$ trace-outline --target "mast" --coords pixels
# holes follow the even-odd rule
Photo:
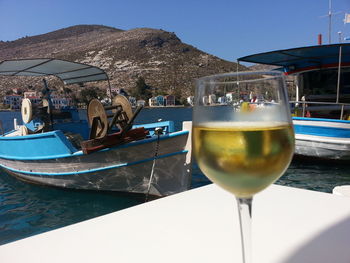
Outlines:
[[[335,15],[342,13],[340,12],[332,12],[332,0],[329,0],[329,7],[328,14],[324,16],[321,17],[328,17],[328,41],[330,45],[331,43],[332,26],[332,16]]]
[[[329,0],[329,8],[328,15],[329,19],[328,34],[329,44],[331,44],[331,32],[332,16],[332,4],[331,0]]]

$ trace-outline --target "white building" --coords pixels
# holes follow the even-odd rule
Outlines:
[[[109,90],[109,87],[108,87],[106,92],[108,97],[114,97],[113,96],[120,93],[120,89],[119,88],[111,87]],[[110,91],[112,94],[112,96],[111,96]]]
[[[157,101],[155,97],[153,97],[149,99],[148,102],[149,106],[152,107],[157,106]]]
[[[70,107],[73,105],[72,99],[70,98],[61,97],[57,97],[55,98],[51,98],[51,101],[54,108],[58,109]]]
[[[23,93],[24,97],[24,98],[28,98],[31,99],[29,98],[39,97],[39,96],[38,92],[34,91],[27,91]]]
[[[145,106],[146,102],[145,100],[137,100],[137,106]]]
[[[60,97],[62,96],[58,93],[54,92],[53,91],[50,95],[51,100],[52,104],[55,109],[59,109],[63,108],[72,107],[73,105],[73,99],[70,97]]]
[[[191,96],[187,97],[187,103],[192,106],[194,105],[194,96]]]

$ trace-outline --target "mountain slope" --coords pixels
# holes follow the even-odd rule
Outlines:
[[[185,97],[193,94],[193,79],[206,75],[237,70],[237,64],[219,58],[201,51],[190,45],[183,43],[175,34],[162,30],[146,28],[139,28],[126,31],[110,27],[94,25],[79,25],[36,36],[22,38],[12,42],[0,42],[0,59],[51,57],[65,59],[94,65],[104,69],[109,75],[112,86],[125,89],[130,91],[135,85],[137,78],[141,76],[145,79],[147,84],[159,92],[174,94],[180,94]],[[12,86],[24,87],[28,84],[21,78],[15,80],[3,76],[0,80],[0,89],[5,90]],[[107,84],[94,84],[104,88]]]

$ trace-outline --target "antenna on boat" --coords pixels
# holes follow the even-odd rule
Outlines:
[[[340,13],[342,12],[337,12],[333,13],[332,10],[332,0],[329,0],[329,7],[328,14],[324,16],[321,17],[328,17],[329,22],[328,25],[328,36],[329,44],[331,44],[331,39],[332,23],[332,16]]]
[[[329,44],[331,44],[331,31],[332,25],[331,27],[332,21],[332,2],[333,1],[329,0],[329,12],[328,10],[329,23],[328,34]]]

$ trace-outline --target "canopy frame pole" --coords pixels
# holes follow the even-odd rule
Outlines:
[[[113,99],[112,95],[111,86],[109,77],[107,74],[107,78],[109,93],[110,101],[110,105],[112,105],[112,97]]]
[[[339,103],[339,98],[340,86],[341,70],[342,53],[342,47],[340,44],[339,51],[339,57],[338,70],[337,87],[336,103]]]
[[[344,119],[343,118],[344,110],[344,105],[343,103],[341,107],[340,120]]]
[[[296,89],[295,98],[296,96],[295,100],[298,102],[300,98],[298,97],[300,97],[299,92],[300,94],[299,85],[299,78],[297,77],[295,77],[295,85]]]
[[[240,85],[239,74],[238,75],[239,71],[240,62],[241,61],[237,60],[236,67],[237,79],[238,95],[238,101],[240,101],[241,96],[240,91],[241,93],[240,89]]]

